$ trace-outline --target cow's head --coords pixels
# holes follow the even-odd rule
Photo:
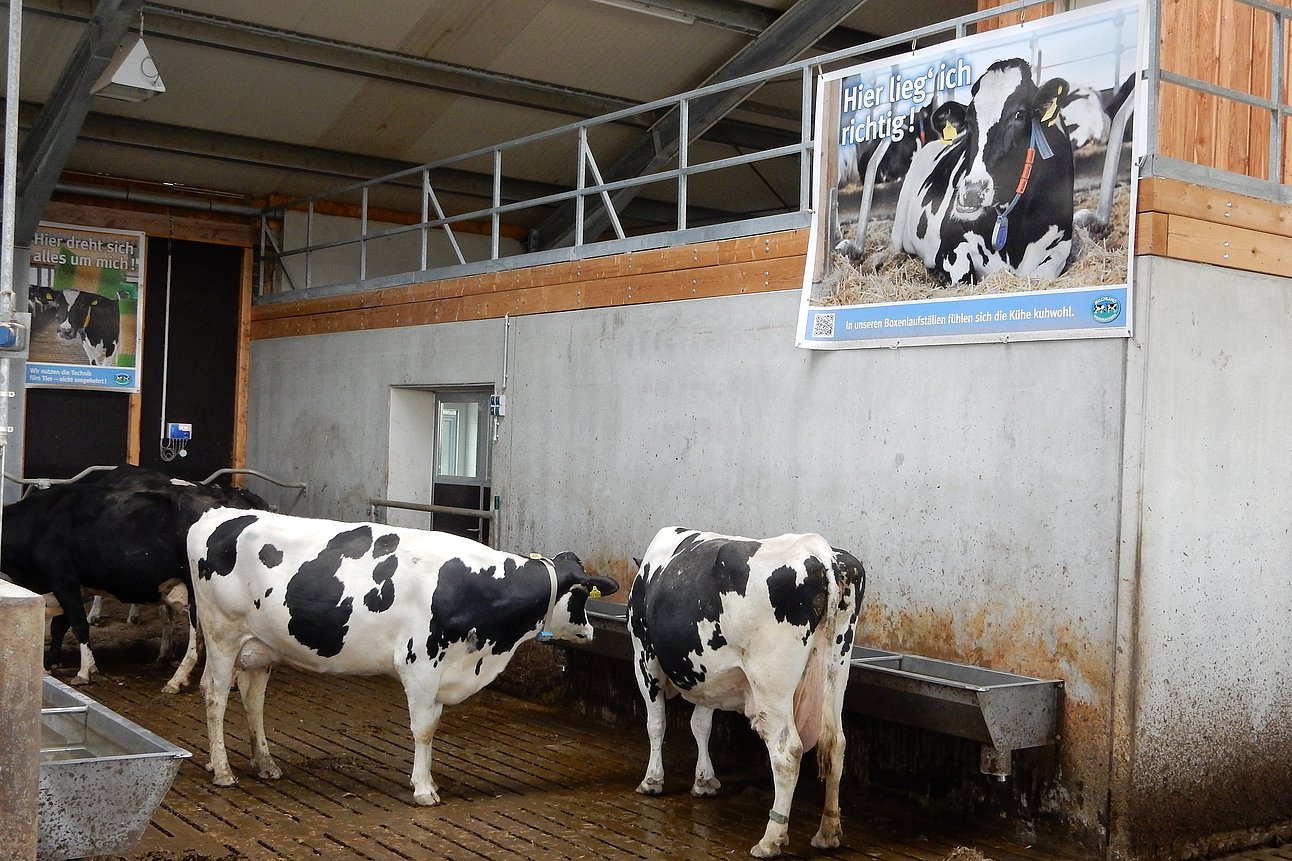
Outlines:
[[[952,217],[967,221],[975,220],[989,210],[1002,210],[1026,185],[1032,166],[1029,162],[1029,150],[1036,142],[1036,136],[1059,123],[1059,100],[1069,89],[1065,80],[1054,78],[1037,88],[1029,64],[1020,58],[996,61],[974,84],[966,118],[965,137],[966,168],[955,189]],[[1031,157],[1037,162],[1041,157],[1034,152]],[[1057,136],[1046,134],[1047,143]]]
[[[589,597],[598,597],[612,594],[619,589],[617,581],[607,577],[587,575],[578,556],[566,550],[550,560],[554,568],[557,597],[547,620],[547,631],[553,638],[582,642],[590,641],[594,635],[586,614],[586,603]]]
[[[81,291],[73,289],[66,289],[59,292],[57,298],[57,336],[64,339],[73,339],[84,333],[85,326],[77,318],[79,312],[83,314],[85,303],[81,298]]]

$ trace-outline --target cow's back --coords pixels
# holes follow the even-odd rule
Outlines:
[[[354,674],[393,673],[400,663],[453,664],[469,651],[473,662],[499,657],[498,671],[523,637],[536,633],[530,598],[537,591],[544,607],[551,590],[545,567],[536,573],[516,558],[458,536],[368,523],[349,523],[260,512],[216,510],[204,515],[189,533],[188,548],[200,617],[209,635],[245,642],[255,639],[272,649],[280,661],[315,671]],[[480,676],[493,669],[480,665]]]

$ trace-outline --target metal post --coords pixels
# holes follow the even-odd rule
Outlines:
[[[14,288],[15,260],[18,121],[22,10],[21,3],[10,2],[8,18],[8,56],[6,72],[6,87],[2,213],[0,217],[0,320],[10,320],[15,310],[15,295]],[[11,358],[0,358],[0,474],[4,471],[12,428],[9,424],[11,387],[10,372]]]

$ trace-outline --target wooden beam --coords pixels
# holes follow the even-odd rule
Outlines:
[[[204,216],[185,212],[163,211],[158,207],[149,212],[132,203],[131,208],[94,203],[54,200],[45,207],[44,220],[54,222],[100,228],[140,231],[151,237],[171,237],[192,241],[247,247],[255,247],[259,241],[259,224],[211,215]]]
[[[725,240],[503,272],[320,299],[255,306],[252,310],[251,338],[258,339],[405,326],[695,298],[801,288],[807,248],[807,229],[762,236]]]
[[[233,424],[233,440],[231,462],[232,468],[246,468],[247,425],[250,375],[251,301],[253,286],[254,253],[248,248],[243,251],[241,270],[237,338],[235,393]],[[235,477],[233,483],[242,486],[242,477]]]

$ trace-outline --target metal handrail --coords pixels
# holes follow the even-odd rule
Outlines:
[[[797,213],[809,213],[812,207],[810,169],[813,146],[814,75],[818,70],[896,47],[913,47],[918,43],[965,35],[971,26],[987,20],[1037,7],[1049,0],[1015,0],[1001,6],[754,73],[501,143],[265,208],[262,213],[261,295],[269,293],[264,267],[266,259],[282,262],[304,256],[305,285],[297,286],[289,273],[285,275],[297,296],[317,286],[313,282],[312,254],[358,245],[359,287],[381,280],[367,278],[367,243],[420,231],[422,273],[455,269],[453,264],[428,269],[428,235],[443,228],[452,238],[452,225],[459,222],[489,220],[491,241],[488,262],[498,268],[526,265],[550,255],[551,250],[511,255],[507,264],[500,263],[500,215],[517,210],[573,202],[581,215],[585,201],[608,198],[611,193],[662,182],[676,183],[679,204],[675,224],[661,228],[661,234],[673,230],[683,235],[688,229],[685,207],[689,175],[798,155],[801,167]],[[737,90],[754,90],[774,79],[801,76],[801,91],[797,122],[798,142],[706,162],[692,161],[684,139],[679,141],[678,167],[620,181],[584,183],[587,149],[576,147],[576,188],[503,204],[500,195],[503,155],[527,146],[565,136],[585,140],[590,129],[643,118],[652,126],[657,115],[678,112],[678,137],[688,135],[688,110],[693,102]],[[494,193],[491,205],[465,213],[443,214],[435,199],[436,218],[430,218],[431,172],[483,159],[491,160]],[[368,192],[380,185],[396,185],[421,192],[421,222],[369,232]],[[364,214],[357,237],[314,241],[315,203],[351,199],[358,195],[362,197]],[[305,244],[289,249],[280,248],[271,233],[291,210],[306,210]],[[574,247],[565,249],[574,258],[590,255],[589,247],[607,245],[582,235],[582,217],[576,217]],[[730,223],[756,225],[757,218],[733,217]],[[682,235],[672,235],[669,242],[687,241]],[[465,264],[454,240],[459,266]],[[610,206],[607,211],[613,222],[618,216]]]
[[[377,508],[391,508],[436,514],[456,515],[475,518],[480,521],[496,522],[498,518],[498,512],[494,510],[483,510],[435,504],[407,502],[375,497],[370,497],[368,501],[370,521],[377,522]],[[491,529],[489,546],[494,546],[496,530]]]

